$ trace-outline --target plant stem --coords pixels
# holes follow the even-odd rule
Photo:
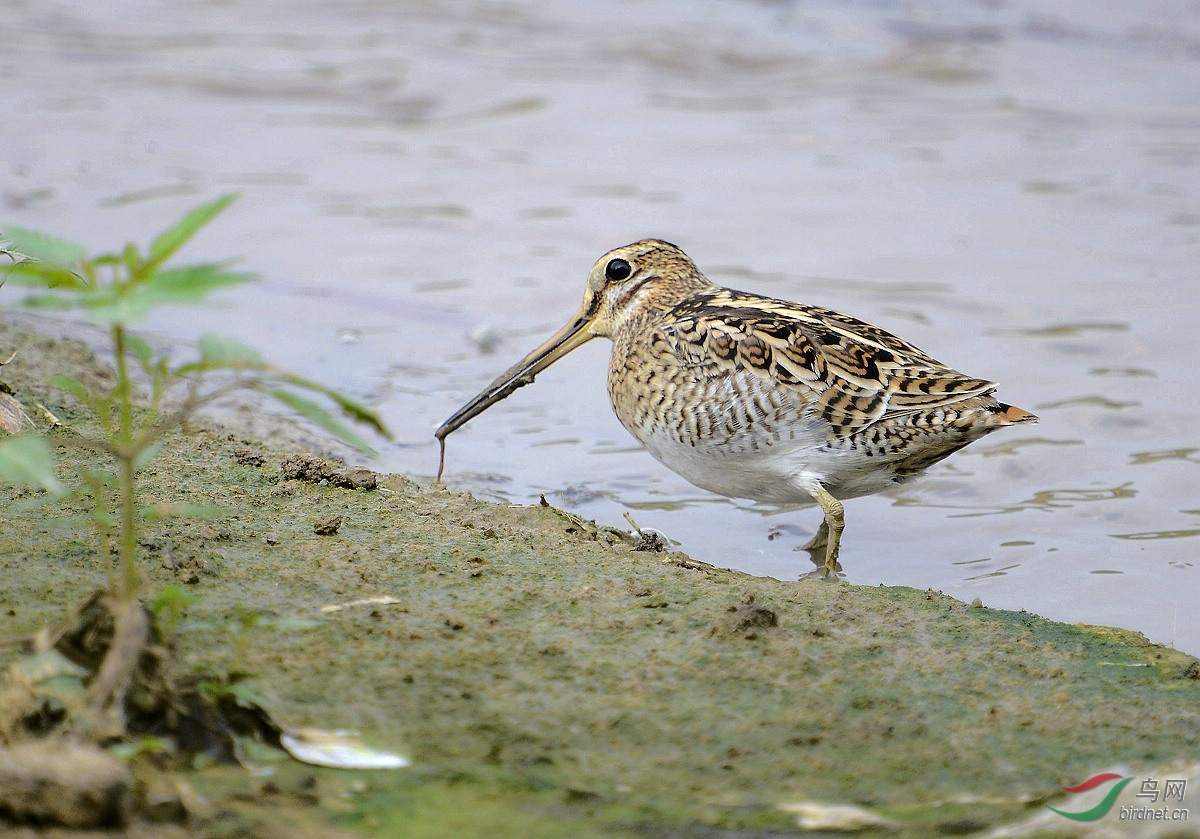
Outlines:
[[[119,473],[121,504],[121,537],[119,555],[123,581],[121,596],[123,600],[136,598],[140,582],[136,559],[136,547],[137,543],[134,465],[132,457],[120,457],[119,462],[120,469]]]
[[[121,505],[119,555],[123,583],[120,595],[124,601],[136,598],[139,587],[139,577],[136,559],[137,538],[134,464],[137,454],[133,446],[132,396],[126,354],[125,330],[122,324],[115,324],[112,329],[117,368],[116,397],[118,402],[119,422],[114,450],[119,466],[119,496]]]
[[[116,565],[112,558],[112,548],[110,528],[100,513],[108,510],[108,499],[105,484],[101,476],[86,469],[83,474],[91,489],[94,508],[96,512],[95,519],[99,544],[104,557],[109,589],[116,592],[118,588],[118,574]]]

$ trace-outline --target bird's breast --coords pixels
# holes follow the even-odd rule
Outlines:
[[[758,377],[735,369],[716,369],[676,352],[666,340],[624,343],[618,339],[610,361],[608,392],[615,414],[628,431],[660,462],[695,485],[721,494],[778,503],[794,503],[807,500],[807,494],[792,486],[791,476],[827,442],[828,426],[812,415],[798,399],[778,388],[771,388]]]

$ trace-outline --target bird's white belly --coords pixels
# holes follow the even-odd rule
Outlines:
[[[829,448],[823,445],[824,435],[819,428],[807,429],[795,439],[748,451],[745,446],[682,442],[673,431],[660,426],[636,435],[652,456],[694,485],[722,495],[784,505],[812,502],[812,490],[819,484],[839,498],[849,498],[876,493],[893,485],[895,480],[890,470],[881,468],[878,459],[867,458],[859,451],[841,448]]]

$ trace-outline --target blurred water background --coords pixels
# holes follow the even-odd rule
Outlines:
[[[1200,654],[1200,355],[1194,333],[1200,318],[1200,4],[1194,1],[756,2],[749,0],[573,0],[569,2],[180,0],[142,3],[0,0],[0,219],[106,248],[151,234],[196,203],[235,189],[243,198],[184,253],[191,260],[235,256],[264,279],[204,310],[160,313],[144,326],[161,341],[188,342],[210,330],[246,339],[274,360],[363,397],[379,408],[398,435],[376,466],[430,479],[437,468],[436,424],[574,313],[591,263],[609,248],[651,235],[679,243],[717,283],[842,310],[893,330],[957,369],[1001,382],[999,397],[1041,415],[1041,425],[994,434],[893,493],[849,502],[843,558],[850,582],[910,585],[1064,620],[1119,625]],[[607,343],[592,342],[449,439],[448,484],[495,500],[530,504],[543,492],[553,504],[618,527],[626,510],[700,560],[787,579],[813,568],[796,548],[818,525],[819,510],[781,512],[696,491],[639,450],[611,414],[604,388]]]

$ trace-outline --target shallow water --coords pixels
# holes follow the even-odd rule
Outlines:
[[[849,502],[842,560],[852,583],[902,583],[1065,620],[1117,624],[1200,653],[1200,513],[1197,265],[1200,247],[1200,14],[1192,3],[930,3],[636,2],[339,4],[235,2],[144,4],[135,20],[127,4],[0,3],[7,24],[0,32],[0,218],[104,247],[150,233],[197,202],[236,189],[243,198],[185,253],[193,259],[239,255],[264,281],[206,310],[156,314],[146,328],[179,341],[213,330],[247,338],[278,361],[366,397],[382,410],[399,439],[380,448],[385,467],[431,477],[438,462],[432,431],[441,420],[575,312],[590,264],[609,248],[651,235],[677,242],[719,283],[839,309],[889,328],[961,371],[1001,382],[999,397],[1041,415],[1041,425],[995,433],[893,493]],[[593,342],[448,439],[448,483],[489,497],[527,504],[543,492],[553,503],[617,526],[626,510],[697,558],[789,579],[813,568],[800,545],[820,521],[817,509],[777,512],[696,491],[638,449],[609,411],[603,383],[607,347]]]

